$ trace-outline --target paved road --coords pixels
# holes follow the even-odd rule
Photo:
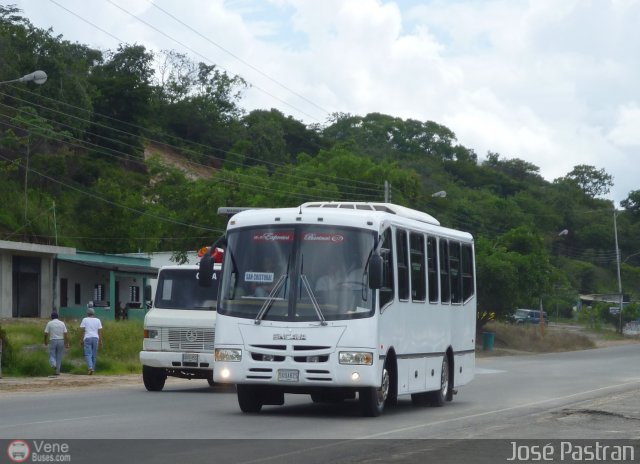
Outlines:
[[[210,388],[203,382],[173,382],[161,393],[149,393],[140,385],[130,385],[119,388],[89,389],[32,393],[0,393],[0,439],[76,439],[80,438],[253,439],[234,444],[233,455],[241,461],[252,462],[255,457],[243,454],[263,447],[262,456],[281,456],[283,441],[257,442],[258,439],[282,439],[303,451],[318,448],[318,455],[330,460],[344,439],[425,439],[506,438],[511,439],[584,438],[588,439],[621,438],[640,438],[640,344],[566,353],[478,359],[476,380],[461,389],[453,402],[442,408],[416,408],[408,398],[401,398],[398,407],[387,411],[380,418],[362,418],[355,402],[333,405],[312,404],[308,396],[288,395],[283,407],[265,407],[258,415],[246,415],[239,412],[234,389],[222,387]],[[359,445],[370,452],[377,446],[365,446],[365,442],[346,441],[352,453]],[[383,452],[392,452],[391,441],[381,440]],[[290,439],[327,439],[331,441],[294,442]]]

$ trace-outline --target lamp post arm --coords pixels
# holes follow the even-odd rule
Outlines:
[[[0,85],[5,84],[11,83],[26,82],[33,82],[39,85],[44,84],[47,79],[47,75],[43,70],[38,70],[28,74],[27,74],[19,78],[11,80],[5,81],[0,82]]]

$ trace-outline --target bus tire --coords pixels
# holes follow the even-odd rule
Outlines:
[[[211,371],[207,376],[207,381],[209,386],[211,387],[215,386],[215,383],[213,377],[213,371]]]
[[[389,373],[385,365],[382,376],[381,385],[380,387],[370,387],[359,390],[359,401],[362,414],[367,417],[378,417],[383,411],[385,406],[385,402],[388,396],[390,382]]]
[[[442,363],[440,389],[435,391],[429,392],[429,396],[430,402],[432,406],[440,407],[444,405],[447,398],[450,394],[451,385],[450,378],[450,368],[449,357],[445,352]]]
[[[244,385],[240,384],[236,386],[237,390],[237,395],[239,406],[243,413],[259,413],[263,405],[259,388],[249,385]]]
[[[167,376],[165,370],[161,368],[156,368],[149,366],[143,365],[143,381],[145,388],[149,391],[161,391],[164,387]]]

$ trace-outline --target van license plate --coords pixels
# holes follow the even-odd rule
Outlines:
[[[188,363],[193,363],[197,364],[198,362],[198,354],[196,353],[183,353],[182,356],[182,362],[183,364]]]
[[[278,372],[278,381],[289,382],[298,382],[299,380],[299,372],[298,370],[286,369],[279,369]]]

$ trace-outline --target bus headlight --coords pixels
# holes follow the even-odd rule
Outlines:
[[[339,364],[362,365],[373,365],[373,353],[367,352],[350,352],[339,352]]]
[[[220,362],[237,362],[241,361],[242,357],[242,350],[240,349],[217,348],[215,351],[215,361]]]

